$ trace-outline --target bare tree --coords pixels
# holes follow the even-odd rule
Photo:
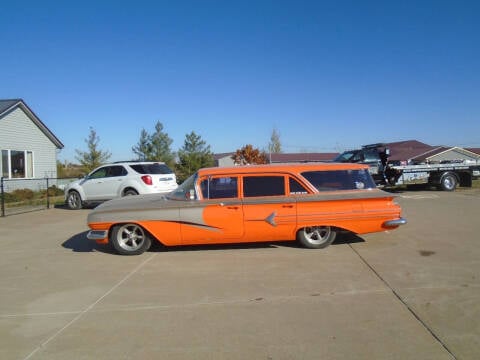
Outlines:
[[[269,153],[281,153],[282,151],[280,139],[280,133],[276,130],[278,129],[274,128],[271,135],[270,141],[268,145],[268,149]]]

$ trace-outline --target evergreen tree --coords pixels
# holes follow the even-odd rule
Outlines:
[[[100,150],[98,146],[100,139],[97,135],[95,130],[90,126],[90,132],[88,137],[85,141],[89,150],[83,151],[76,149],[75,150],[77,154],[75,157],[80,163],[85,171],[89,172],[101,165],[107,162],[111,156],[111,152],[107,151]]]
[[[142,161],[151,160],[153,156],[152,153],[152,146],[151,137],[145,129],[142,129],[140,136],[139,142],[134,146],[132,147],[132,151],[137,155],[137,159]]]
[[[150,138],[152,151],[151,155],[147,160],[157,161],[161,161],[166,163],[167,165],[172,166],[174,165],[175,154],[171,150],[171,145],[173,141],[168,135],[167,133],[163,132],[163,124],[158,120],[155,126],[155,131]]]
[[[213,166],[214,162],[213,154],[210,149],[210,146],[198,135],[193,130],[190,134],[186,134],[183,147],[178,152],[178,157],[179,161],[176,167],[177,171],[177,175],[179,182],[183,182],[188,177],[199,169],[205,167]]]

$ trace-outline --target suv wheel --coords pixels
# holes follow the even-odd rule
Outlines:
[[[123,196],[131,196],[138,195],[138,192],[136,190],[132,189],[128,189],[124,191]]]
[[[67,200],[67,205],[69,209],[73,210],[77,210],[82,208],[82,201],[80,195],[77,191],[71,191],[68,193]]]

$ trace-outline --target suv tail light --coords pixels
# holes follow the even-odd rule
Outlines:
[[[152,177],[149,175],[143,175],[145,176],[141,176],[141,178],[146,185],[151,185],[153,184]]]

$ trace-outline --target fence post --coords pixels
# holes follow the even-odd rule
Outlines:
[[[47,209],[51,208],[50,207],[49,189],[49,179],[47,176],[46,181],[47,192],[46,190],[47,198]]]
[[[1,204],[1,216],[4,217],[5,217],[5,207],[4,190],[4,177],[2,176],[0,180],[0,186]]]

